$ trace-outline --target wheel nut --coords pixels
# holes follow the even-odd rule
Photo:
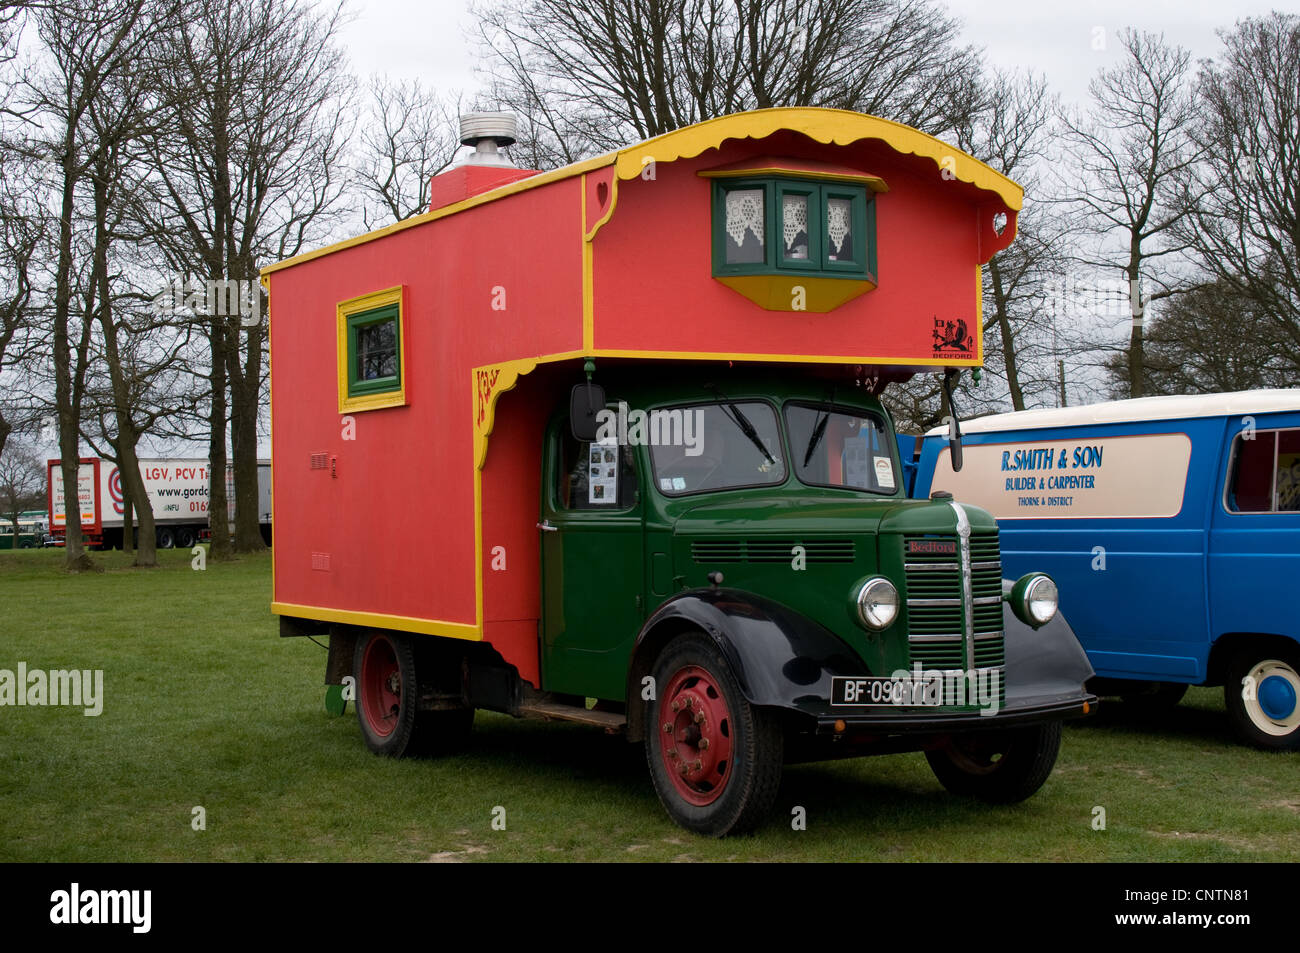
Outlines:
[[[665,723],[663,726],[663,731],[666,733],[671,733],[673,730],[673,723]]]
[[[682,703],[678,700],[674,700],[671,704],[671,710],[675,712],[680,711],[682,707]]]
[[[709,738],[701,738],[697,747],[701,750],[707,750],[709,747]]]
[[[675,759],[679,757],[678,750],[675,748],[668,750],[668,756]]]
[[[700,711],[695,714],[694,720],[695,724],[702,724],[705,719],[704,712]]]
[[[687,774],[690,769],[688,763],[682,763],[679,769],[679,773],[683,776],[687,775]]]

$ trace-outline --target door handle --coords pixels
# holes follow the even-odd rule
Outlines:
[[[539,530],[546,532],[554,532],[558,531],[558,527],[550,523],[549,520],[544,520],[536,524],[536,525]]]

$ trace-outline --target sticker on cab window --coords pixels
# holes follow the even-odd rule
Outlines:
[[[878,456],[874,458],[874,464],[877,484],[884,489],[895,489],[895,483],[891,458]]]

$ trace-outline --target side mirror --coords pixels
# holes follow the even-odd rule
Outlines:
[[[575,440],[581,442],[595,442],[598,429],[597,414],[605,408],[606,397],[603,387],[590,381],[576,384],[571,392],[569,417],[571,432]]]
[[[960,424],[957,410],[954,403],[952,389],[961,371],[953,369],[946,372],[943,379],[942,386],[949,412],[949,438],[950,460],[953,472],[959,472],[963,466],[962,443]]]

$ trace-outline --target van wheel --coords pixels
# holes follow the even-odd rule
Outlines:
[[[1258,747],[1273,750],[1300,750],[1300,651],[1293,648],[1261,647],[1241,651],[1232,660],[1227,669],[1224,689],[1226,707],[1231,725],[1241,741]]]
[[[980,731],[950,737],[943,747],[925,753],[934,775],[949,792],[995,804],[1011,804],[1025,800],[1038,791],[1051,773],[1058,756],[1061,737],[1061,723],[1056,722],[998,731]]]
[[[1141,716],[1150,716],[1165,712],[1177,706],[1187,692],[1188,685],[1181,683],[1153,683],[1144,689],[1122,693],[1120,698],[1129,710]]]
[[[661,654],[654,668],[654,683],[658,688],[647,723],[646,757],[654,787],[667,813],[678,825],[697,833],[718,837],[753,830],[768,815],[778,791],[783,763],[783,734],[773,714],[750,704],[744,697],[724,657],[709,637],[701,633],[688,633],[673,640]]]

